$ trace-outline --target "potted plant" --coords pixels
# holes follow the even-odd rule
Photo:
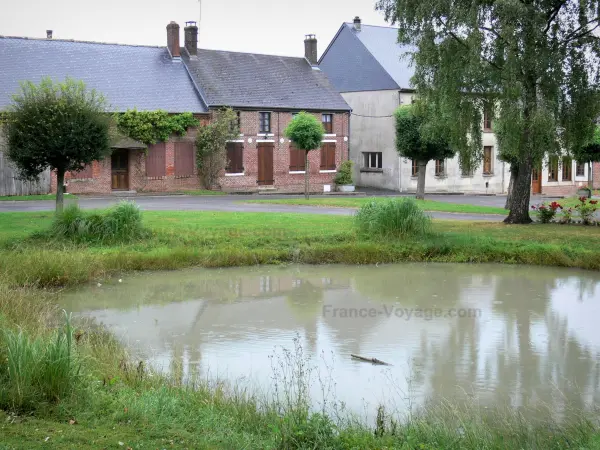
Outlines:
[[[592,193],[590,188],[588,186],[584,185],[577,188],[577,196],[580,197],[590,198]]]
[[[352,170],[353,172],[353,162],[349,160],[343,162],[338,170],[334,181],[337,187],[340,192],[354,192],[355,188],[353,181]]]

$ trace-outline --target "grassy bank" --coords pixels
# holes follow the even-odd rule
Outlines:
[[[494,262],[575,267],[594,270],[600,269],[600,230],[596,227],[549,225],[507,226],[501,223],[450,221],[433,221],[433,235],[420,238],[369,240],[356,235],[351,217],[311,215],[210,212],[144,212],[144,223],[153,233],[152,237],[128,245],[74,245],[59,240],[50,242],[26,237],[32,233],[48,228],[53,214],[42,212],[30,213],[3,213],[0,234],[0,277],[13,286],[60,286],[76,284],[121,271],[171,269],[193,266],[215,267],[258,264],[297,263],[329,263],[370,264],[409,261],[467,262]]]
[[[78,323],[72,328],[65,325],[65,319],[55,305],[56,287],[72,286],[127,270],[173,269],[196,265],[208,267],[295,262],[361,264],[406,261],[489,262],[524,263],[600,269],[600,229],[554,225],[507,226],[500,223],[433,221],[431,234],[419,237],[380,240],[358,235],[351,217],[289,214],[190,212],[144,212],[143,223],[152,235],[127,244],[74,243],[60,239],[48,240],[44,232],[50,228],[53,214],[45,213],[0,213],[0,360],[9,362],[0,369],[0,448],[181,448],[380,449],[384,448],[435,449],[573,448],[600,449],[600,434],[580,415],[567,424],[530,422],[513,411],[490,413],[473,405],[432,406],[406,423],[394,422],[382,412],[379,422],[368,428],[356,422],[343,421],[338,423],[319,415],[308,414],[304,396],[293,396],[293,402],[271,402],[226,385],[208,386],[200,381],[194,386],[183,386],[176,367],[170,377],[154,373],[138,361],[131,361],[122,347],[98,325]],[[62,384],[50,383],[48,373],[61,373]]]
[[[332,197],[330,198],[314,198],[309,200],[301,199],[277,199],[251,200],[247,203],[264,203],[294,205],[331,207],[358,208],[369,202],[383,202],[387,199],[383,197],[370,197],[338,198]],[[444,202],[424,199],[415,201],[421,208],[426,211],[477,214],[494,214],[507,215],[507,211],[503,208],[486,206],[463,204]]]

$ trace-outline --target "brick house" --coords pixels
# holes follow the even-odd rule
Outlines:
[[[283,131],[295,113],[302,111],[310,112],[323,121],[328,132],[321,148],[310,152],[309,170],[312,190],[323,191],[323,185],[332,184],[335,170],[348,154],[350,108],[316,65],[317,42],[313,35],[305,39],[305,58],[287,57],[197,49],[198,27],[191,21],[185,29],[184,47],[180,46],[180,26],[172,21],[167,27],[167,47],[123,45],[53,39],[50,31],[46,40],[17,37],[0,37],[0,111],[8,106],[21,81],[27,80],[37,83],[44,77],[62,80],[68,77],[83,81],[106,97],[112,111],[117,113],[135,108],[139,110],[164,110],[170,113],[191,112],[204,124],[210,121],[212,111],[226,106],[237,110],[241,134],[238,139],[227,145],[228,166],[214,187],[229,191],[256,191],[264,189],[294,192],[304,190],[304,168],[297,152],[283,136]],[[79,172],[66,174],[67,193],[110,193],[114,191],[160,192],[198,189],[201,185],[196,169],[194,141],[196,130],[190,129],[184,137],[172,136],[169,141],[148,147],[129,138],[114,143],[111,156],[102,161],[96,161]],[[53,175],[52,190],[56,191],[56,179]]]

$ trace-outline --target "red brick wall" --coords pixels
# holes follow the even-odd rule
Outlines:
[[[257,139],[274,141],[273,167],[274,181],[273,187],[279,192],[304,192],[304,174],[289,174],[289,153],[290,141],[282,134],[292,118],[292,114],[287,112],[271,112],[271,127],[273,136],[258,136],[259,128],[259,111],[241,111],[241,134],[244,134],[238,139],[244,141],[243,159],[245,172],[243,176],[223,176],[219,178],[218,182],[222,190],[230,192],[257,191],[258,164],[257,145]],[[336,141],[336,167],[348,157],[348,142],[343,139],[348,136],[348,113],[335,113],[333,121],[333,136],[325,136],[324,140]],[[309,151],[310,189],[314,192],[323,192],[323,185],[328,184],[333,185],[333,179],[336,173],[320,173],[320,149]],[[321,120],[321,113],[314,113],[315,117]]]
[[[145,156],[145,150],[129,150],[129,189],[139,192],[166,192],[199,189],[200,185],[196,168],[194,168],[194,176],[186,177],[178,177],[174,176],[175,167],[174,154],[175,142],[182,140],[195,140],[196,130],[192,130],[183,138],[174,137],[166,143],[166,176],[158,179],[146,177]],[[65,174],[65,180],[67,184],[67,192],[75,194],[88,194],[92,193],[103,194],[112,193],[111,176],[111,160],[110,156],[102,161],[95,161],[92,166],[93,178],[87,179],[72,179],[70,173]],[[52,192],[56,192],[56,175],[53,171],[51,188]]]
[[[258,191],[257,179],[258,173],[257,139],[274,141],[273,167],[274,179],[274,187],[280,192],[304,192],[304,174],[289,174],[289,141],[282,133],[292,118],[292,114],[284,112],[271,112],[272,136],[258,136],[259,128],[259,111],[241,111],[241,131],[243,135],[239,139],[244,141],[243,159],[245,172],[243,176],[223,176],[218,179],[219,186],[223,191],[233,192]],[[146,178],[145,159],[145,152],[140,150],[129,150],[129,188],[138,192],[162,192],[187,190],[201,188],[196,168],[192,177],[175,177],[174,144],[180,139],[187,140],[195,140],[196,130],[192,130],[185,137],[179,138],[175,137],[166,143],[166,176],[156,179]],[[75,194],[85,194],[92,193],[107,194],[112,192],[111,183],[111,162],[109,157],[102,161],[93,162],[93,179],[73,179],[67,172],[65,179],[68,185],[67,192]],[[348,142],[344,138],[348,137],[349,113],[335,113],[333,120],[333,136],[325,136],[323,140],[336,141],[336,168],[348,157]],[[320,149],[309,151],[310,188],[314,192],[323,192],[323,185],[328,184],[333,188],[334,173],[320,173]],[[56,192],[56,175],[52,173],[52,192]],[[315,117],[321,120],[321,113],[314,113]],[[200,118],[206,124],[206,116]]]
[[[593,163],[592,176],[593,174],[593,187],[596,189],[600,189],[600,163],[596,162],[597,163]]]

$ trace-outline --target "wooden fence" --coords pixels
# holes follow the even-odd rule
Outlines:
[[[0,196],[23,195],[46,194],[50,192],[50,187],[51,179],[49,169],[42,173],[39,177],[37,182],[23,181],[18,178],[18,172],[1,150],[0,153]]]

